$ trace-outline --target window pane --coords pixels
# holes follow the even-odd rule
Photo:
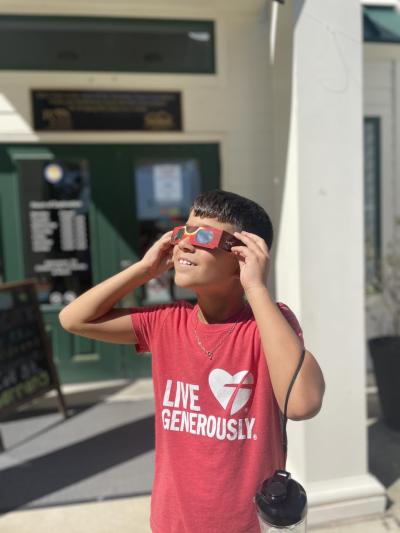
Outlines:
[[[380,230],[380,118],[366,118],[364,124],[364,212],[365,234],[365,251],[366,279],[367,293],[378,292],[377,284],[381,282],[381,253]]]
[[[61,306],[69,303],[92,286],[91,257],[89,227],[90,179],[88,161],[83,159],[71,159],[46,161],[37,159],[25,159],[18,162],[20,197],[24,239],[24,251],[25,271],[27,278],[36,278],[39,303]]]
[[[0,69],[7,69],[87,71],[104,71],[176,73],[215,73],[214,48],[214,22],[205,21],[83,17],[23,16],[0,16]]]

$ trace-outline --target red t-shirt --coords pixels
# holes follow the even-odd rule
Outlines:
[[[222,323],[205,324],[198,321],[197,334],[206,349],[213,350],[240,315],[239,320],[232,332],[225,338],[210,360],[199,346],[194,335],[198,306],[184,300],[175,303],[131,308],[131,319],[137,339],[136,352],[151,352],[155,408],[155,472],[152,492],[150,525],[154,533],[259,533],[260,529],[253,499],[262,482],[279,468],[284,468],[280,410],[274,395],[257,325],[250,306]],[[287,306],[278,302],[281,311],[303,341],[302,330],[295,316]],[[300,353],[292,356],[300,358]]]

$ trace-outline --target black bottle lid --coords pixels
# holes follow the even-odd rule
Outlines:
[[[287,526],[294,525],[302,521],[306,515],[307,511],[307,499],[305,490],[300,484],[291,478],[291,474],[284,470],[276,470],[273,476],[263,482],[260,492],[256,493],[255,500],[260,517],[267,523],[273,526]]]

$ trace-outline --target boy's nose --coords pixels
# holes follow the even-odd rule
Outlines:
[[[186,237],[179,241],[178,246],[183,250],[189,250],[194,251],[195,249],[194,245],[190,243],[190,238],[188,237]]]

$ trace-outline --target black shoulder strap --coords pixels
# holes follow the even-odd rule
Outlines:
[[[286,431],[287,417],[287,407],[290,393],[294,383],[302,365],[305,355],[305,349],[303,349],[300,360],[289,387],[285,402],[283,420],[283,447],[285,464],[286,464],[287,452],[287,435]]]

